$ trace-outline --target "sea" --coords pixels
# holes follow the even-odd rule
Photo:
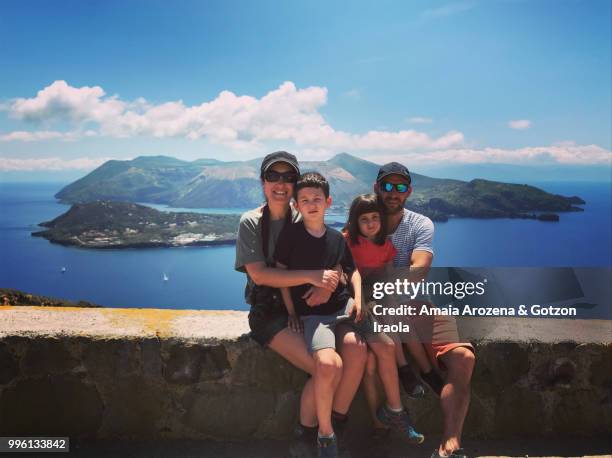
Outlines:
[[[39,223],[53,219],[68,210],[69,206],[57,202],[53,195],[68,183],[0,183],[0,287],[17,289],[35,294],[76,301],[83,300],[110,307],[248,310],[244,297],[245,275],[234,270],[235,246],[95,250],[61,246],[30,234],[40,229]],[[612,265],[612,195],[610,183],[545,182],[531,184],[553,193],[569,196],[577,195],[585,199],[584,212],[561,213],[558,223],[516,219],[479,219],[457,218],[435,223],[434,266],[443,267],[601,267],[610,269]],[[153,204],[156,209],[171,211],[196,211],[204,213],[241,213],[247,209],[175,209]],[[331,214],[328,221],[344,221],[345,215]]]

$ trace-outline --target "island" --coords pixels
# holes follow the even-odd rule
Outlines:
[[[240,215],[222,215],[185,212],[165,212],[130,202],[106,201],[98,201],[74,205],[65,213],[50,221],[38,224],[48,229],[31,233],[34,236],[43,237],[54,243],[71,246],[102,249],[164,247],[203,246],[235,243]]]
[[[189,162],[166,156],[142,156],[132,160],[120,161],[114,160],[108,161],[82,178],[66,186],[55,195],[62,202],[71,204],[93,202],[101,200],[155,203],[186,208],[255,208],[263,201],[259,171],[261,158],[247,161],[221,161],[213,159],[202,159]],[[483,179],[475,179],[468,181],[430,177],[411,171],[413,190],[406,207],[425,215],[436,221],[445,221],[451,217],[474,218],[527,218],[555,221],[559,217],[539,215],[584,210],[579,206],[586,203],[579,197],[552,194],[536,187],[524,184],[504,183]],[[356,195],[372,192],[379,165],[345,153],[340,153],[325,161],[300,161],[302,171],[317,170],[329,180],[334,213],[347,213],[353,199]]]

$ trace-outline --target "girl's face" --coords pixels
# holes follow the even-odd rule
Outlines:
[[[358,219],[358,225],[360,234],[365,237],[373,241],[381,229],[381,225],[380,214],[377,212],[368,212],[360,215]]]

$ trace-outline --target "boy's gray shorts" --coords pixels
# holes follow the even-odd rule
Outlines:
[[[349,316],[347,312],[355,301],[351,297],[345,307],[334,314],[328,315],[310,315],[302,316],[302,320],[304,325],[304,336],[307,347],[310,353],[327,348],[336,348],[335,329],[337,325],[344,324],[348,325],[359,335],[368,342],[376,341],[381,337],[379,333],[374,333],[373,321],[373,317],[365,306],[362,310],[362,317],[359,322],[355,322],[353,316]]]

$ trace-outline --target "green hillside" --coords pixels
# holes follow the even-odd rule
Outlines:
[[[210,159],[202,159],[190,162],[163,156],[141,157],[128,161],[109,161],[79,180],[63,188],[55,197],[67,203],[80,203],[101,200],[111,200],[158,203],[176,207],[195,208],[248,208],[258,206],[263,199],[259,177],[259,165],[262,159],[226,162]],[[413,193],[408,202],[408,207],[438,220],[443,220],[451,216],[484,218],[499,217],[532,217],[534,212],[548,212],[581,211],[576,205],[585,204],[580,198],[554,195],[532,186],[504,183],[478,179],[469,182],[435,178],[413,173]],[[301,166],[302,171],[317,170],[329,179],[334,206],[339,210],[346,209],[355,195],[370,192],[380,165],[342,153],[326,161],[302,161]]]

